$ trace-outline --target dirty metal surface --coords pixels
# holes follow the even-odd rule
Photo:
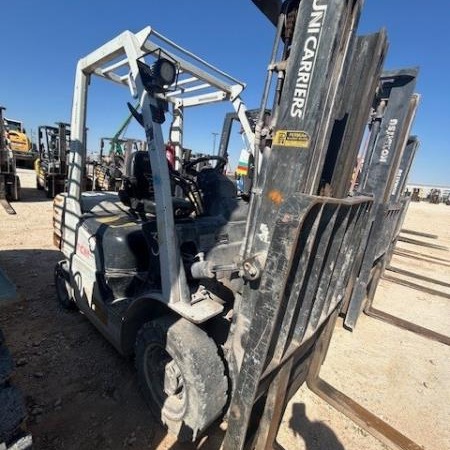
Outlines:
[[[348,280],[351,275],[360,238],[365,226],[370,209],[371,199],[363,196],[340,200],[331,198],[294,194],[280,207],[262,278],[254,294],[257,298],[257,305],[250,329],[243,362],[237,381],[230,408],[227,433],[223,449],[243,449],[256,398],[267,396],[267,402],[260,424],[260,430],[269,440],[273,434],[273,423],[278,427],[280,411],[276,411],[270,405],[275,396],[278,403],[286,403],[288,386],[295,383],[294,375],[298,367],[305,363],[309,355],[305,355],[303,350],[313,342],[341,302]],[[264,379],[275,374],[274,381],[266,385]],[[265,430],[264,424],[272,424]],[[260,392],[262,386],[265,392]]]

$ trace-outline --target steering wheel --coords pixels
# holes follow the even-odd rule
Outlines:
[[[204,162],[211,161],[209,160],[214,160],[218,161],[216,166],[212,169],[219,172],[223,171],[223,170],[227,163],[227,159],[224,157],[215,155],[217,156],[207,156],[195,158],[184,165],[184,170],[189,174],[196,177],[199,173],[198,169],[193,168],[198,164]]]

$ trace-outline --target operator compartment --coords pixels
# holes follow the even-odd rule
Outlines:
[[[152,213],[146,213],[142,216],[122,203],[118,194],[113,192],[84,192],[82,196],[83,217],[82,226],[88,236],[89,242],[95,242],[95,254],[98,286],[104,299],[108,302],[113,303],[143,295],[148,291],[161,291],[161,276],[159,260],[159,246],[156,219]],[[248,204],[235,196],[233,203],[237,205],[234,210],[230,207],[226,210],[231,220],[227,220],[222,214],[211,216],[204,215],[199,217],[182,215],[176,218],[175,227],[183,261],[188,278],[192,278],[190,269],[192,265],[200,259],[208,262],[212,266],[216,264],[231,265],[239,252],[245,230],[245,220]],[[137,206],[137,201],[147,200],[144,204],[138,206],[150,211],[154,209],[154,201],[148,191],[142,191],[128,201]],[[207,186],[211,187],[211,192],[222,191],[230,193],[231,189],[226,187],[226,181],[219,177],[218,186],[212,187],[212,174],[209,173]],[[191,204],[186,200],[174,198],[174,213],[177,205]],[[218,202],[225,201],[231,205],[232,196],[218,197]],[[139,180],[133,180],[134,187],[143,185]],[[229,278],[226,273],[221,272],[217,278]],[[233,216],[240,216],[237,221]],[[89,244],[93,251],[94,245]],[[196,282],[192,289],[197,287]]]

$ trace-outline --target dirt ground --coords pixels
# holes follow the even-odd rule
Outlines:
[[[155,423],[138,392],[133,362],[120,356],[81,314],[64,312],[57,306],[53,278],[53,266],[62,257],[52,244],[52,204],[41,191],[36,191],[33,172],[20,170],[23,193],[23,201],[13,204],[18,214],[10,217],[1,209],[0,264],[17,287],[20,301],[15,304],[0,306],[0,324],[17,364],[13,382],[24,392],[29,413],[28,426],[33,435],[36,450],[64,449],[75,450],[128,448],[164,450],[195,449],[218,449],[221,433],[218,429],[197,446],[178,444]],[[362,316],[355,331],[351,334],[338,323],[328,356],[322,370],[322,377],[428,450],[450,450],[450,347],[366,316]],[[289,403],[278,437],[279,443],[287,450],[376,450],[388,448],[316,396],[303,386]],[[450,303],[448,299],[382,280],[374,301],[375,307],[448,335],[450,328]],[[403,227],[438,234],[439,240],[410,237],[450,246],[450,206],[412,203]],[[450,252],[401,243],[399,247],[447,259],[447,263],[439,264],[419,259],[396,255],[391,264],[450,284]],[[433,283],[432,287],[448,294],[450,289]]]

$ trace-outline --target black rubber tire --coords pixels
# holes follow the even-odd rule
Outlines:
[[[20,201],[21,199],[22,194],[21,189],[21,185],[20,180],[17,176],[17,194],[16,201]]]
[[[40,184],[39,179],[40,178],[36,177],[36,186],[37,190],[42,190],[45,188]]]
[[[52,189],[49,185],[48,187],[45,191],[46,198],[51,199],[53,198],[52,191]]]
[[[11,200],[14,201],[20,201],[21,195],[21,187],[20,180],[18,176],[15,176],[15,184],[12,188],[11,193]]]
[[[215,343],[202,329],[183,318],[164,316],[144,325],[138,333],[135,350],[138,381],[143,395],[155,418],[182,442],[193,441],[217,418],[222,414],[227,400],[228,385],[223,362],[218,353],[218,349]],[[170,396],[164,391],[163,380],[167,380],[167,370],[178,370],[177,387],[181,392]],[[149,363],[157,360],[159,352],[165,356],[160,358],[160,367]],[[164,376],[160,370],[164,363]],[[149,364],[152,372],[148,369]]]
[[[22,423],[26,415],[26,410],[22,396],[19,390],[13,386],[0,388],[0,448],[2,443],[7,443],[14,437]]]
[[[66,310],[76,310],[76,304],[69,292],[67,277],[67,272],[65,268],[68,262],[64,260],[57,263],[55,267],[54,274],[54,279],[57,298],[59,304]]]
[[[4,384],[10,377],[14,369],[14,363],[11,355],[8,349],[5,345],[0,345],[0,385]]]

